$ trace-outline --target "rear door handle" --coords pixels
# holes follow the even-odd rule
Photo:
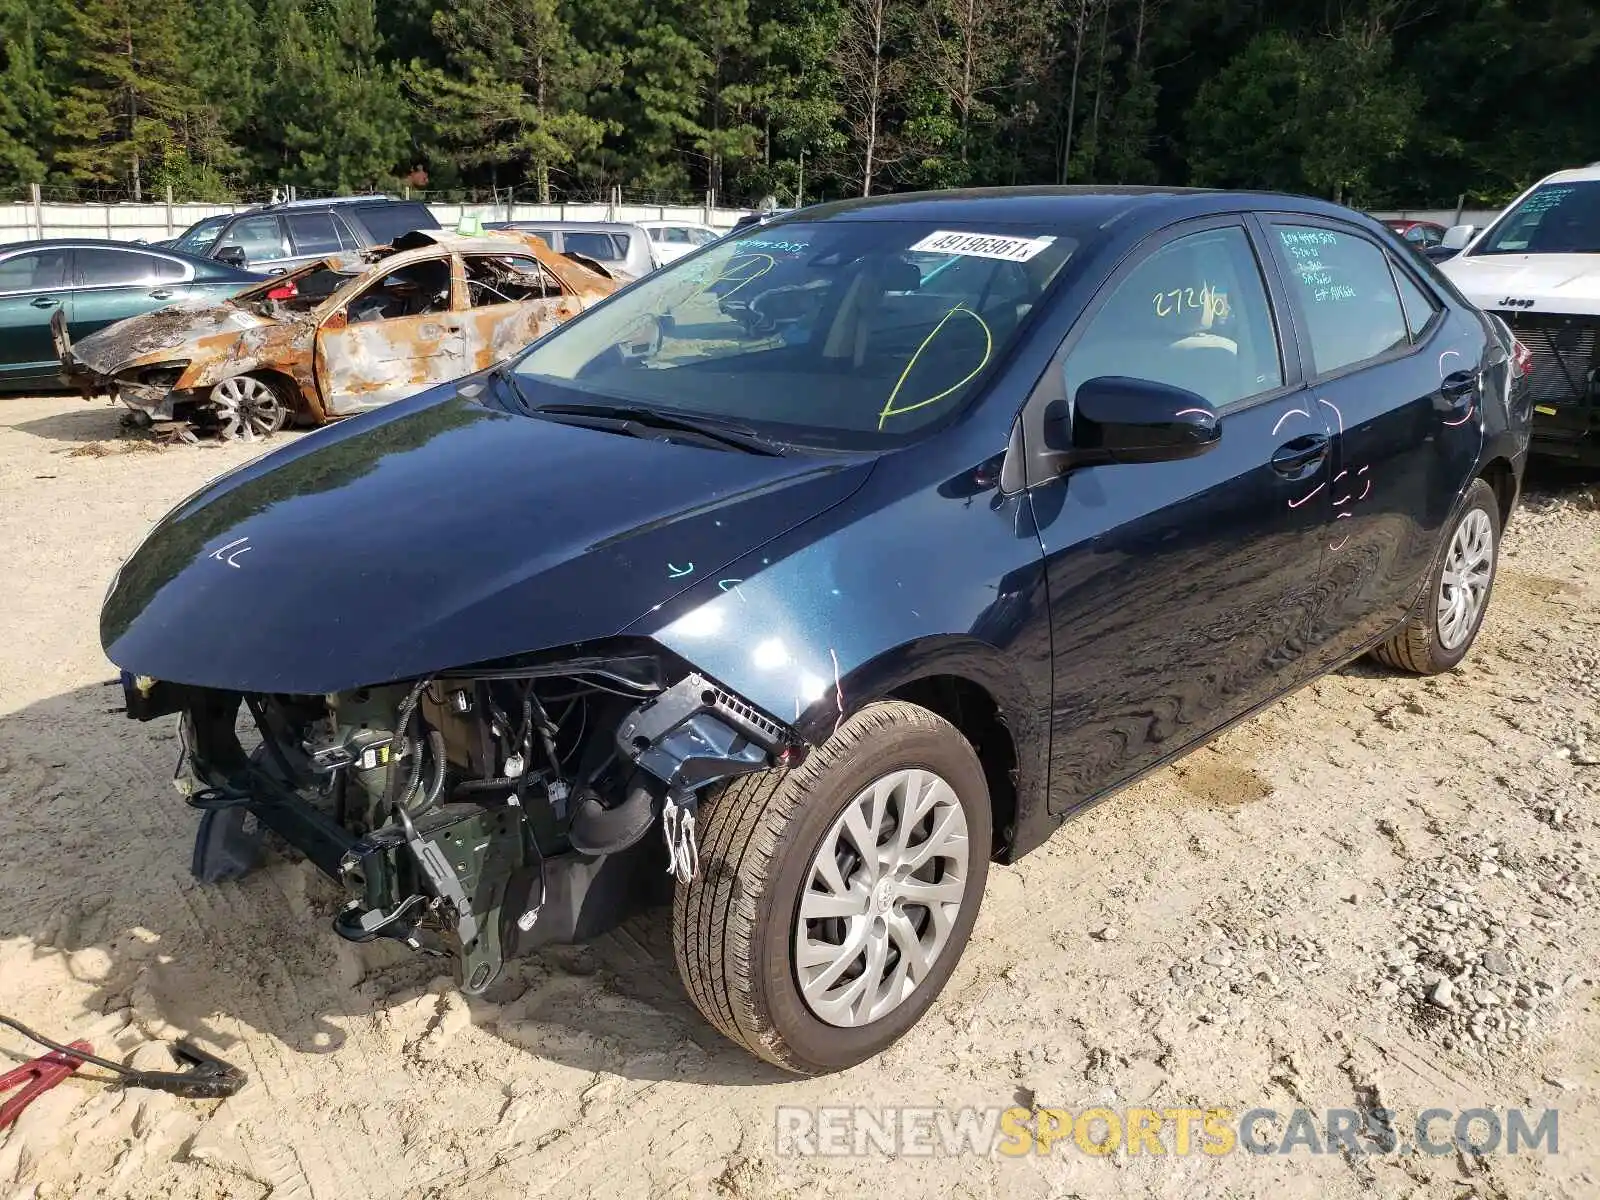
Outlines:
[[[1325,434],[1309,434],[1294,439],[1278,448],[1272,455],[1271,464],[1274,471],[1287,478],[1300,479],[1322,464],[1329,452],[1330,438]]]
[[[30,303],[32,307],[39,308],[46,308],[57,307],[60,301],[56,298],[45,296],[35,297]]]
[[[152,290],[149,294],[151,298],[160,299],[164,300],[170,298],[173,294],[170,289],[163,288]]]
[[[1476,396],[1479,385],[1479,377],[1477,372],[1464,370],[1455,372],[1445,377],[1440,386],[1439,395],[1452,407],[1459,407]]]

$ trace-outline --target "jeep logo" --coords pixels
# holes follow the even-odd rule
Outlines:
[[[1511,297],[1507,297],[1497,302],[1497,307],[1508,308],[1530,308],[1534,306],[1535,300]]]

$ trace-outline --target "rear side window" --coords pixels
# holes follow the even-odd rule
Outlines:
[[[1238,227],[1221,227],[1180,236],[1151,254],[1119,282],[1064,362],[1069,401],[1085,381],[1106,376],[1124,376],[1186,388],[1219,407],[1278,388],[1284,382],[1276,333],[1263,280],[1247,235]]]
[[[337,254],[342,248],[338,229],[332,213],[291,213],[286,218],[297,254],[304,256]]]
[[[564,231],[564,252],[575,253],[598,260],[616,260],[626,256],[626,239],[618,235],[613,235],[601,232]],[[620,241],[624,243],[620,250],[616,243]]]
[[[1290,268],[1290,287],[1297,295],[1307,328],[1316,374],[1326,374],[1382,355],[1409,342],[1407,321],[1385,253],[1374,244],[1358,236],[1318,227],[1281,225],[1275,227],[1276,240]]]
[[[61,247],[14,255],[0,262],[0,292],[40,291],[63,288],[67,285],[67,265],[69,250]]]
[[[1394,272],[1408,329],[1413,339],[1419,338],[1438,311],[1437,304],[1403,271],[1396,266]]]
[[[386,204],[358,207],[355,214],[371,236],[373,245],[388,244],[401,235],[415,230],[440,228],[438,222],[423,204],[412,202],[398,202]]]
[[[139,284],[161,280],[178,280],[183,278],[183,270],[175,262],[130,252],[110,249],[81,248],[76,252],[78,283],[84,287],[98,287]]]
[[[468,255],[464,259],[471,307],[479,307],[561,296],[561,284],[535,258],[520,256],[492,256]]]

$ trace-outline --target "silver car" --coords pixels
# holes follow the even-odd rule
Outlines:
[[[648,274],[659,266],[649,234],[638,225],[609,222],[518,221],[485,223],[485,228],[508,229],[537,236],[558,253],[575,254],[597,261],[613,274],[622,274],[635,279]]]

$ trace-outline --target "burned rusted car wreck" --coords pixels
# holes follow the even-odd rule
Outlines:
[[[399,237],[392,245],[328,258],[257,285],[218,305],[174,305],[118,323],[73,344],[60,321],[53,323],[58,353],[69,377],[86,390],[105,389],[129,407],[138,425],[159,424],[186,437],[205,431],[227,439],[272,434],[289,423],[318,425],[400,399],[499,362],[621,285],[599,265],[554,253],[537,237],[506,232],[484,237],[422,229]]]

